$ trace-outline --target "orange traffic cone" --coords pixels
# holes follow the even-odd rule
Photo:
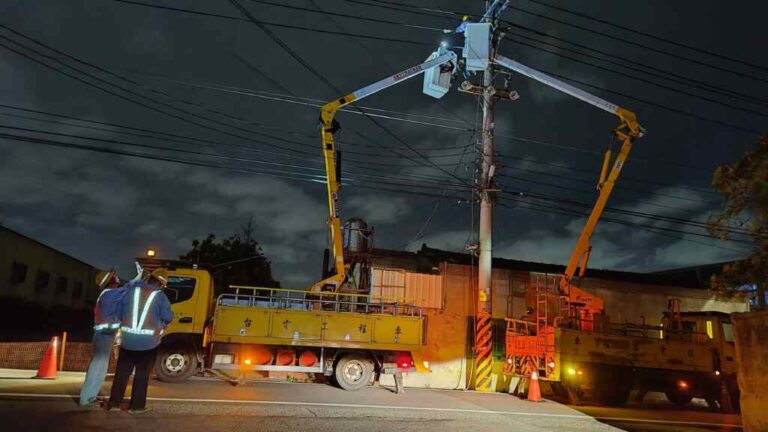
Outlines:
[[[531,375],[527,398],[528,401],[537,402],[543,402],[543,400],[538,380],[538,374],[535,370]]]
[[[727,388],[724,380],[721,384],[721,392],[719,401],[720,407],[722,412],[726,413],[730,413],[734,412],[734,408],[731,402],[731,398],[730,393]]]
[[[35,378],[50,379],[57,379],[57,357],[58,339],[57,337],[53,337],[41,361],[37,374]]]

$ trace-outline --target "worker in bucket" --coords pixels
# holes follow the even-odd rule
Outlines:
[[[79,405],[83,407],[94,407],[99,406],[98,395],[106,375],[109,363],[110,353],[120,322],[117,316],[117,307],[125,292],[125,288],[120,287],[120,281],[114,269],[107,271],[102,271],[97,274],[96,282],[100,290],[94,310],[94,334],[92,342],[92,356],[80,395]]]
[[[121,322],[121,343],[114,380],[107,409],[119,408],[125,393],[130,375],[135,370],[128,412],[133,414],[147,412],[146,401],[149,376],[155,361],[156,352],[164,331],[173,320],[173,314],[169,300],[162,290],[167,285],[168,277],[164,270],[156,270],[147,275],[142,283],[138,283],[128,288],[119,305],[118,312]]]

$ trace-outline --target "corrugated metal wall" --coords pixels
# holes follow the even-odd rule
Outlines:
[[[437,275],[407,272],[403,270],[387,268],[381,268],[373,267],[372,272],[372,295],[385,298],[390,301],[396,301],[426,308],[443,309],[443,302],[442,277]]]

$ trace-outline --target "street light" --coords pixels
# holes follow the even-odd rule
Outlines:
[[[148,248],[146,251],[146,256],[152,258],[156,256],[156,250],[152,248]]]

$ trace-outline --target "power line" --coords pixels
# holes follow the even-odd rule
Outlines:
[[[358,0],[340,0],[345,2],[385,9],[415,14],[443,19],[447,15],[461,17],[464,15],[474,18],[480,18],[482,14],[462,13],[434,8],[430,8],[415,6],[408,4],[383,0],[377,0],[373,2],[369,2]]]
[[[175,110],[196,118],[213,123],[291,144],[307,145],[306,144],[272,135],[257,132],[204,117],[180,108],[135,92],[67,64],[57,59],[4,36],[0,34],[0,39],[5,39],[40,56],[60,64],[80,74],[118,89],[131,95]],[[94,87],[107,93],[146,108],[198,126],[234,137],[252,142],[251,138],[197,122],[137,100],[131,98],[94,83],[81,78],[2,43],[0,45],[26,58],[87,85]],[[142,88],[141,84],[111,72],[91,63],[81,60],[18,32],[0,23],[1,27],[32,41],[72,60],[104,72]],[[271,147],[277,148],[296,153],[315,156],[315,153],[271,143]],[[208,109],[194,102],[180,100],[185,103],[200,107],[213,113],[238,120],[252,123],[215,110]],[[406,167],[400,164],[390,164],[378,162],[366,162],[370,164],[397,167]],[[154,89],[149,90],[172,99],[175,99],[167,94]],[[441,166],[435,162],[429,161],[436,169],[442,170]]]
[[[760,132],[753,129],[743,127],[703,116],[680,109],[665,106],[665,105],[646,100],[639,99],[622,93],[616,92],[589,84],[574,80],[572,81],[576,82],[605,91],[624,96],[652,106],[694,118],[728,127],[745,132],[755,134],[759,134]],[[342,0],[344,1],[363,4],[369,6],[383,7],[384,6],[367,3],[361,1],[347,0]],[[396,4],[402,7],[412,7],[412,6],[394,2],[383,2],[381,3]],[[135,2],[130,2],[127,0],[112,0],[114,1],[125,2],[147,6],[146,4]],[[451,12],[452,15],[460,15],[459,13]],[[524,26],[515,25],[524,29]],[[404,11],[408,13],[413,11]],[[395,9],[402,10],[402,9],[395,8]]]
[[[570,44],[574,46],[607,56],[610,59],[616,59],[632,65],[634,71],[638,68],[651,70],[678,78],[677,82],[686,85],[695,85],[699,88],[705,87],[713,91],[727,94],[731,97],[735,97],[768,106],[768,101],[746,94],[727,89],[686,76],[625,58],[559,37],[553,34],[534,29],[508,19],[502,19],[504,23],[535,34]],[[458,18],[466,15],[475,18],[481,17],[476,14],[415,6],[399,2],[381,0],[374,3],[358,0],[340,0],[346,2],[360,4],[372,7],[383,8],[417,15],[444,18],[448,15]],[[604,61],[619,64],[612,60],[600,59]],[[433,12],[438,12],[446,15],[438,15]],[[536,42],[547,44],[546,42],[538,41]],[[559,45],[555,47],[562,49]],[[647,74],[647,71],[640,71]]]
[[[233,57],[238,60],[252,71],[256,73],[260,78],[264,80],[277,89],[289,94],[292,94],[291,90],[288,89],[280,83],[265,73],[257,66],[248,60],[236,53],[233,53]]]
[[[544,162],[534,159],[498,153],[495,157],[519,161],[524,163],[528,163],[570,171],[588,174],[594,178],[599,174],[599,170],[588,170],[550,162]],[[631,182],[652,184],[665,187],[679,187],[693,190],[699,193],[711,194],[712,195],[721,196],[721,194],[710,189],[683,184],[666,183],[648,179],[640,179],[625,175],[622,175],[622,181],[627,181]]]
[[[282,41],[279,37],[266,27],[267,23],[258,20],[243,6],[235,0],[230,0],[231,3],[247,17],[249,21],[255,24],[265,33],[287,52],[297,61],[301,64],[327,85],[336,90],[341,94],[341,91],[332,84],[301,58],[298,54],[285,44]],[[443,169],[439,166],[433,163],[417,150],[410,146],[410,145],[374,119],[367,113],[365,113],[359,109],[365,117],[390,136],[408,148],[435,168],[449,175],[449,172]],[[125,0],[112,0],[124,3],[154,7],[153,5]],[[177,8],[169,8],[181,12],[190,12],[185,10],[180,10]],[[361,35],[347,34],[345,36],[354,36],[358,37]],[[220,16],[213,14],[220,18],[224,17],[231,18],[235,17]],[[401,156],[411,159],[406,154]],[[170,9],[165,6],[160,9]],[[458,180],[460,178],[454,177]]]
[[[433,44],[429,44],[422,42],[395,38],[374,36],[365,34],[340,32],[309,27],[268,22],[259,20],[260,23],[267,26],[320,33],[335,35],[359,37],[365,39],[393,42],[415,45],[426,46],[433,46]],[[169,11],[229,20],[250,22],[250,20],[233,16],[182,8],[159,5],[127,0],[110,0],[116,2],[133,5]]]
[[[306,153],[306,152],[305,151],[305,153]]]
[[[611,207],[606,207],[606,212],[618,213],[650,220],[694,227],[707,230],[708,223],[692,220],[679,218],[671,216],[660,215]],[[511,197],[539,200],[547,202],[553,202],[587,209],[591,209],[593,205],[574,200],[556,197],[549,195],[531,193],[523,191],[505,191],[504,194]],[[748,231],[736,228],[734,228],[736,233],[746,236],[752,235]]]
[[[761,82],[768,83],[768,80],[752,75],[747,74],[705,62],[689,57],[653,47],[616,36],[584,26],[572,23],[521,8],[517,6],[509,5],[509,8],[523,13],[566,26],[595,34],[613,40],[653,52],[701,66],[707,67],[718,71]]]
[[[514,39],[510,39],[513,43],[543,52],[545,52],[577,63],[589,66],[596,69],[613,73],[617,75],[660,88],[719,105],[732,109],[768,118],[768,114],[763,113],[752,109],[740,107],[729,103],[676,88],[648,79],[602,66],[572,57],[565,54],[543,48],[524,42]]]
[[[706,246],[738,253],[745,253],[748,251],[743,251],[696,240],[674,235],[667,231],[660,231],[651,226],[643,226],[629,222],[621,221],[610,219],[601,218],[601,221],[627,226],[653,233],[658,235],[685,241]],[[499,203],[499,206],[514,210],[521,209],[539,212],[544,212],[550,214],[557,214],[567,216],[573,216],[577,214],[565,212],[558,212],[552,209],[540,208],[532,206],[516,204],[512,206],[504,203]],[[696,234],[685,232],[680,232],[685,235],[693,234],[699,236]],[[580,216],[587,216],[579,214],[577,215]]]
[[[607,25],[621,30],[638,34],[646,37],[682,48],[688,49],[699,53],[704,54],[764,71],[768,71],[767,67],[762,66],[743,60],[728,56],[709,50],[696,47],[692,45],[679,42],[672,39],[662,37],[634,28],[612,22],[608,20],[601,19],[594,16],[576,11],[575,10],[551,4],[536,0],[527,0],[530,2],[549,8],[557,10]]]
[[[228,171],[282,178],[292,180],[324,184],[324,180],[309,179],[305,177],[297,177],[284,173],[278,173],[253,170],[249,169],[229,167],[198,161],[161,156],[150,154],[138,153],[121,150],[64,142],[54,140],[17,135],[0,133],[0,138],[10,140],[63,148],[72,149],[123,156],[195,166],[219,169]],[[429,193],[416,191],[400,188],[393,189],[361,184],[354,184],[353,187],[369,189],[394,193],[429,197],[433,198],[440,197],[444,199],[455,199],[460,201],[464,198],[456,197],[444,197],[436,193]]]
[[[0,128],[30,133],[42,134],[68,138],[129,146],[149,150],[156,150],[176,152],[180,152],[185,154],[229,161],[244,162],[275,167],[282,169],[292,169],[301,171],[288,171],[262,170],[258,172],[271,173],[284,173],[289,175],[314,179],[325,183],[325,174],[309,174],[301,172],[308,170],[324,173],[324,169],[313,168],[302,165],[269,162],[256,159],[229,156],[213,153],[163,146],[143,144],[125,141],[48,131],[17,127],[0,124]],[[389,176],[362,174],[358,174],[359,177],[365,177],[374,178],[376,184],[380,184],[401,187],[416,187],[426,189],[438,189],[443,191],[451,187],[462,187],[462,185],[452,184],[447,184],[443,182],[426,182],[422,181],[418,183],[400,181],[396,178]],[[369,181],[354,177],[343,177],[345,185],[360,184]],[[38,138],[36,137],[24,136],[28,138]]]
[[[241,95],[280,102],[303,105],[315,108],[319,108],[323,106],[325,102],[313,102],[318,100],[316,99],[306,98],[293,96],[289,97],[285,95],[270,95],[260,91],[236,87],[205,83],[199,83],[174,79],[168,79],[166,80],[179,84],[199,88]],[[360,106],[353,109],[342,108],[337,111],[385,119],[427,126],[431,126],[465,132],[472,132],[470,129],[431,122],[422,121],[368,112],[369,107]],[[440,118],[440,120],[454,122],[450,119]],[[376,109],[380,111],[386,111],[393,112],[395,111]],[[396,112],[399,114],[410,115],[412,114]]]
[[[153,134],[167,135],[162,140],[190,145],[195,145],[193,141],[199,142],[206,146],[217,148],[221,146],[233,147],[243,151],[270,154],[289,158],[293,161],[297,160],[295,155],[258,149],[224,142],[207,140],[174,134],[170,134],[142,128],[135,128],[103,122],[99,122],[65,116],[58,116],[80,121],[108,125],[112,127],[119,127],[144,131]],[[159,139],[158,137],[142,133],[136,133],[76,124],[58,121],[18,115],[0,112],[0,115],[36,121],[67,125],[73,127],[96,130],[154,139]],[[443,178],[412,173],[400,173],[400,177],[416,179],[428,183],[449,186],[464,187],[463,185],[447,182]],[[63,134],[58,134],[62,136],[73,137],[81,139],[98,140],[128,145],[133,145],[177,151],[185,151],[180,149],[151,146],[111,140],[107,141],[81,135]],[[351,171],[352,176],[372,178],[390,179],[394,177]],[[253,162],[259,164],[282,165],[281,164],[259,160],[228,157],[221,158]],[[20,130],[58,135],[55,133],[37,129],[16,128]],[[320,161],[314,160],[298,159],[306,162],[322,165]],[[325,169],[306,167],[306,169],[325,173]],[[353,160],[349,162],[361,163],[361,161]],[[56,114],[47,113],[47,115],[57,116]],[[0,107],[9,107],[1,103]],[[361,164],[364,168],[366,164]]]
[[[319,10],[284,4],[261,0],[248,0],[253,3],[262,4],[293,10],[297,10],[312,13],[338,17],[347,18],[365,21],[392,25],[396,25],[404,27],[425,30],[436,31],[442,33],[443,29],[439,28],[413,24],[377,18],[367,17]]]
[[[190,86],[250,96],[272,101],[316,107],[322,106],[317,99],[289,96],[278,93],[266,92],[239,87],[227,86],[161,77],[164,80]],[[603,156],[602,152],[573,146],[511,135],[501,132],[496,132],[495,137],[572,151]],[[708,173],[712,173],[713,169],[667,160],[652,160],[632,156],[629,160],[657,163],[696,170]],[[435,127],[471,132],[471,129],[459,128],[435,123],[415,121],[389,116],[379,116],[382,118]],[[368,106],[360,107],[366,110],[382,111],[404,115],[413,115],[409,113],[381,109]],[[428,116],[424,116],[444,121],[451,121],[450,119]],[[135,73],[153,76],[158,74],[150,74],[139,71],[131,71]],[[341,111],[361,114],[360,112],[342,109]],[[379,145],[371,146],[380,149]],[[376,114],[368,113],[368,115],[376,116]]]
[[[387,58],[384,58],[365,44],[360,40],[353,38],[352,40],[364,51],[366,52],[373,62],[383,61],[389,68],[396,69]],[[455,118],[461,123],[467,125],[471,125],[471,123],[445,104],[441,98],[436,105],[442,110],[446,112]],[[329,17],[329,22],[341,31],[347,31],[346,27],[340,23],[333,17]],[[309,0],[310,4],[319,11],[325,11],[316,0]],[[360,108],[367,109],[364,106]]]
[[[524,178],[507,175],[501,175],[498,177],[531,185],[537,185],[552,189],[559,191],[568,191],[577,193],[594,198],[597,193],[561,184],[554,184],[529,178]],[[591,208],[592,206],[586,203],[573,200],[569,198],[564,198],[522,191],[516,192],[511,190],[507,193],[517,194],[522,193],[528,196],[539,197],[543,199],[552,200],[560,202],[564,202],[586,208]],[[679,207],[651,202],[642,202],[643,205],[677,211],[681,210]],[[711,206],[713,204],[708,202],[682,198],[675,198],[675,199],[694,202],[704,204]],[[627,200],[621,200],[618,204],[634,204],[634,202]],[[621,212],[621,209],[607,207],[605,211],[612,211]],[[655,215],[648,213],[643,214],[648,217],[655,217]]]
[[[141,101],[136,100],[107,88],[86,80],[7,45],[0,42],[0,46],[47,68],[51,69],[77,81],[100,90],[117,97],[151,110],[197,126],[248,141],[252,140],[251,138],[224,130],[182,117],[181,115],[166,111]],[[115,88],[131,95],[172,109],[198,119],[250,133],[267,137],[292,144],[292,141],[270,135],[252,131],[198,115],[183,109],[143,95],[67,64],[57,59],[4,36],[0,34],[0,39],[3,39],[34,53],[39,56],[53,61],[81,75]],[[82,63],[89,64],[39,42],[36,42],[71,59]],[[275,147],[298,153],[308,153],[288,147],[275,145]],[[90,65],[95,68],[100,69],[97,65]],[[0,23],[0,27],[8,28]]]
[[[609,89],[559,74],[538,68],[540,71],[558,78],[609,93],[621,96],[641,103],[672,112],[722,126],[755,135],[761,135],[760,131],[746,127],[736,125],[723,121],[707,117],[685,110],[668,106],[645,99],[629,95],[625,93]]]
[[[342,91],[331,82],[323,75],[308,63],[304,59],[273,32],[268,28],[262,24],[241,4],[236,0],[229,0],[238,10],[258,27],[271,39],[295,60],[322,82],[337,93],[337,95],[343,95]],[[370,116],[364,113],[365,117],[388,135],[404,145],[430,165],[462,183],[466,183],[463,179],[459,178],[443,168],[438,166],[417,149],[409,145],[408,143]]]
[[[590,190],[567,186],[564,184],[556,184],[548,183],[526,177],[524,178],[506,174],[498,174],[499,177],[526,183],[535,184],[555,189],[571,191],[592,197],[596,197],[597,193],[594,189]],[[637,193],[660,197],[666,197],[674,200],[692,202],[712,205],[712,202],[673,195],[657,192],[617,185],[616,189],[621,189]],[[576,182],[595,185],[594,181],[587,180],[533,170],[525,168],[516,167],[515,172],[520,171],[565,180],[569,182]],[[644,205],[660,208],[679,210],[679,207],[671,205],[652,202],[643,202]],[[620,202],[629,202],[629,200],[623,200]]]
[[[506,34],[514,36],[554,48],[559,51],[567,52],[593,59],[625,69],[642,73],[657,78],[705,91],[722,95],[740,101],[763,106],[768,106],[768,101],[753,96],[748,94],[721,87],[667,70],[624,58],[616,57],[605,51],[600,50],[522,25],[508,22],[508,24],[539,36],[551,39],[577,47],[581,49],[596,54],[591,54],[539,39],[506,29]]]
[[[607,222],[625,225],[638,228],[645,228],[655,230],[682,234],[706,238],[712,239],[711,235],[682,230],[663,226],[659,226],[634,222],[604,216],[600,218],[600,222]],[[538,208],[553,212],[557,214],[583,217],[588,218],[589,214],[570,209],[567,209],[549,204],[530,202],[520,199],[520,197],[514,197],[508,199]],[[751,241],[730,239],[734,243],[749,244],[754,243]]]

